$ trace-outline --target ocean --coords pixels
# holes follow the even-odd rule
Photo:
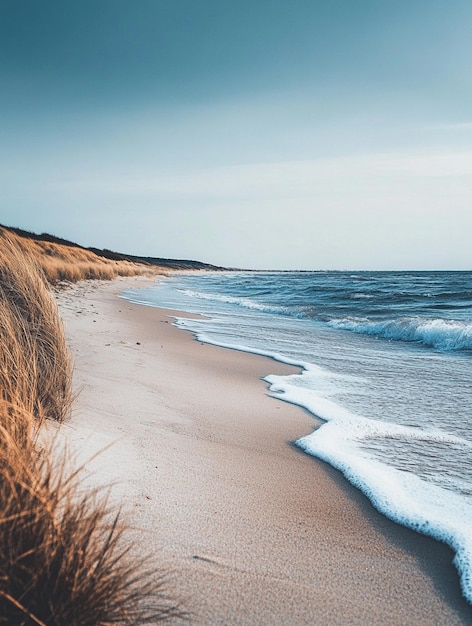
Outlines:
[[[302,372],[287,376],[266,376],[272,395],[303,407],[322,420],[324,424],[296,442],[304,451],[336,467],[371,500],[375,508],[391,519],[452,546],[464,596],[472,602],[472,272],[318,272],[216,272],[171,276],[144,290],[128,290],[122,296],[136,303],[202,314],[200,319],[175,318],[176,326],[192,331],[200,341],[265,355],[300,367]]]

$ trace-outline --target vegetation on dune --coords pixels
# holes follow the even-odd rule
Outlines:
[[[61,422],[68,413],[71,402],[71,364],[56,304],[48,290],[42,273],[27,250],[21,250],[13,239],[0,232],[0,344],[2,348],[0,355],[0,383],[2,398],[13,406],[21,409],[41,420],[46,416]]]
[[[144,563],[132,558],[125,531],[118,515],[109,510],[106,499],[96,492],[84,494],[80,484],[80,471],[70,472],[66,458],[37,443],[38,430],[43,420],[49,418],[62,422],[67,417],[71,404],[71,366],[61,322],[54,299],[48,291],[43,271],[36,266],[31,250],[20,245],[15,237],[0,230],[0,624],[13,626],[105,626],[113,624],[135,626],[158,622],[180,613],[178,607],[165,593],[166,585],[163,575],[147,571]]]
[[[203,270],[218,271],[228,269],[195,260],[173,259],[158,257],[140,256],[118,253],[108,249],[90,248],[85,248],[73,242],[45,233],[37,234],[17,228],[8,227],[0,225],[0,234],[5,233],[16,241],[22,250],[29,251],[40,265],[48,280],[52,284],[62,281],[76,282],[85,279],[112,279],[118,276],[130,276],[142,274],[149,274],[164,273],[170,270],[185,271]]]
[[[123,541],[123,528],[117,516],[109,511],[105,500],[95,493],[80,496],[79,474],[68,475],[64,461],[54,466],[50,454],[38,453],[31,441],[26,447],[17,445],[6,430],[0,434],[9,442],[2,447],[7,453],[3,458],[0,474],[0,624],[29,626],[36,625],[57,626],[138,625],[162,621],[176,613],[176,605],[166,598],[164,576],[147,572],[144,564],[132,559],[128,548]]]
[[[156,269],[147,264],[133,262],[126,260],[113,260],[98,255],[91,251],[69,243],[59,243],[30,236],[20,236],[11,230],[0,226],[0,239],[13,241],[25,256],[32,257],[39,266],[50,285],[63,281],[75,282],[86,279],[96,279],[109,280],[121,276],[131,276],[149,273],[155,273]]]

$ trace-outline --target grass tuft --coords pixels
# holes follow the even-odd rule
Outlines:
[[[115,624],[136,626],[163,621],[181,613],[167,594],[165,576],[147,570],[144,562],[132,558],[130,545],[126,544],[125,527],[121,524],[118,513],[113,515],[106,501],[98,492],[88,492],[80,497],[80,472],[67,473],[65,459],[53,465],[50,454],[38,454],[33,445],[20,451],[12,445],[9,463],[3,463],[0,469],[0,501],[2,505],[0,516],[0,624],[28,626],[35,624],[51,626],[103,626]]]

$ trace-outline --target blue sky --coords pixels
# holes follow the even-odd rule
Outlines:
[[[42,0],[0,0],[0,222],[39,232],[50,232],[88,246],[105,247],[129,253],[200,260],[235,267],[297,269],[467,269],[471,267],[470,236],[472,224],[472,3],[468,0],[415,0],[391,2],[380,0],[237,0],[84,0],[77,2]]]

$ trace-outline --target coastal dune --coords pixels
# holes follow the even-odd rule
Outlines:
[[[264,375],[295,372],[294,368],[263,357],[203,344],[172,325],[173,316],[185,314],[132,304],[117,295],[127,287],[144,286],[149,279],[125,278],[108,283],[85,281],[56,294],[74,362],[74,386],[79,392],[72,420],[62,427],[62,435],[78,461],[87,464],[86,480],[94,485],[111,485],[111,499],[122,505],[138,546],[155,567],[169,571],[175,595],[190,613],[190,624],[262,625],[313,624],[472,624],[472,608],[462,598],[451,549],[393,523],[376,512],[365,497],[346,482],[338,472],[302,452],[292,443],[318,426],[312,415],[269,394]]]

